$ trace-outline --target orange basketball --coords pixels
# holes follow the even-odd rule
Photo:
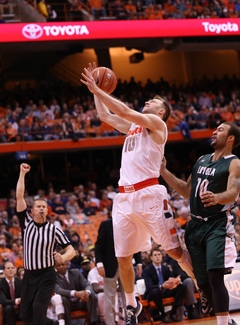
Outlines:
[[[110,69],[106,67],[98,67],[92,71],[92,74],[95,80],[98,87],[109,94],[111,94],[115,89],[117,85],[117,78],[114,72]]]

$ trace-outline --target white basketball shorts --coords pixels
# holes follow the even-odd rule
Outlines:
[[[117,257],[126,257],[141,251],[151,250],[151,237],[166,250],[174,249],[180,246],[180,243],[174,223],[172,210],[168,203],[168,194],[165,186],[161,185],[153,185],[131,193],[118,193],[114,199],[112,216],[113,222],[115,252]]]

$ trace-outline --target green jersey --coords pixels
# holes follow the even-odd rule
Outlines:
[[[235,205],[235,201],[225,205],[218,204],[207,207],[205,207],[201,200],[200,196],[202,192],[209,191],[214,193],[218,193],[226,191],[227,187],[229,172],[229,165],[233,159],[238,159],[235,155],[231,155],[223,157],[215,161],[211,161],[213,154],[209,154],[203,156],[197,161],[192,170],[191,186],[190,207],[192,216],[199,216],[203,218],[207,218],[211,216],[215,216],[220,212],[229,210]]]

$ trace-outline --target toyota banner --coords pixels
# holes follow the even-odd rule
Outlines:
[[[151,37],[176,37],[199,36],[215,36],[240,35],[240,19],[195,19],[173,20],[151,20],[129,21],[110,21],[106,22],[100,21],[59,22],[53,23],[30,23],[8,24],[0,25],[0,42],[17,42],[40,41],[83,40],[106,39],[146,38]]]

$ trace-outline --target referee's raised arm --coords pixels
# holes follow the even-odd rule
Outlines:
[[[16,188],[17,209],[17,213],[18,212],[24,211],[27,207],[27,205],[24,198],[25,186],[25,176],[27,172],[29,172],[31,167],[27,164],[26,163],[22,163],[20,166],[20,170],[19,177]]]

